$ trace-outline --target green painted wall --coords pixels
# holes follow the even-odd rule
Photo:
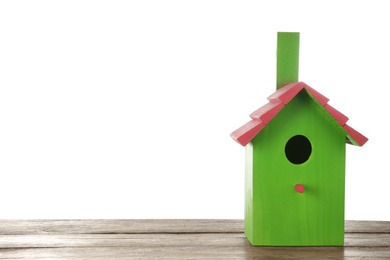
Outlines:
[[[335,120],[303,90],[246,146],[246,183],[245,234],[253,245],[295,246],[314,245],[344,245],[344,201],[345,179],[345,133]],[[292,164],[285,155],[285,146],[288,140],[295,135],[304,135],[310,140],[312,148],[310,157],[304,164]],[[305,192],[299,193],[294,189],[294,185],[299,183],[305,187]]]

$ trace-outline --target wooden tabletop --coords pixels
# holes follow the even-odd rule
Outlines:
[[[316,259],[367,259],[371,260],[380,259],[390,259],[390,221],[346,221],[345,247],[252,247],[243,234],[243,220],[163,219],[165,220],[0,220],[0,259]]]

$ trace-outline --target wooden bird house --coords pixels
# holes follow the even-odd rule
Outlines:
[[[251,120],[232,133],[231,137],[245,148],[245,234],[252,245],[275,246],[342,246],[344,242],[344,212],[346,143],[362,147],[368,139],[347,124],[348,118],[343,114],[328,104],[329,99],[305,83],[298,80],[299,33],[288,33],[282,32],[278,34],[277,59],[277,90],[268,97],[268,102],[250,115]]]

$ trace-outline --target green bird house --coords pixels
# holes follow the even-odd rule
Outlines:
[[[298,80],[299,33],[282,32],[278,34],[277,55],[277,90],[268,97],[268,102],[250,115],[250,121],[231,133],[231,137],[245,148],[245,234],[252,245],[261,246],[344,246],[344,213],[346,144],[362,146],[367,142],[367,138],[347,124],[348,118],[343,114],[328,104],[329,99],[305,83]]]

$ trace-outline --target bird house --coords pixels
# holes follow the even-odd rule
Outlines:
[[[368,139],[347,124],[348,118],[329,104],[329,99],[304,82],[298,82],[299,33],[278,33],[277,60],[277,90],[268,97],[268,102],[250,115],[251,120],[232,133],[231,137],[245,148],[245,234],[252,245],[275,246],[342,246],[344,242],[344,213],[346,144],[363,146]]]

